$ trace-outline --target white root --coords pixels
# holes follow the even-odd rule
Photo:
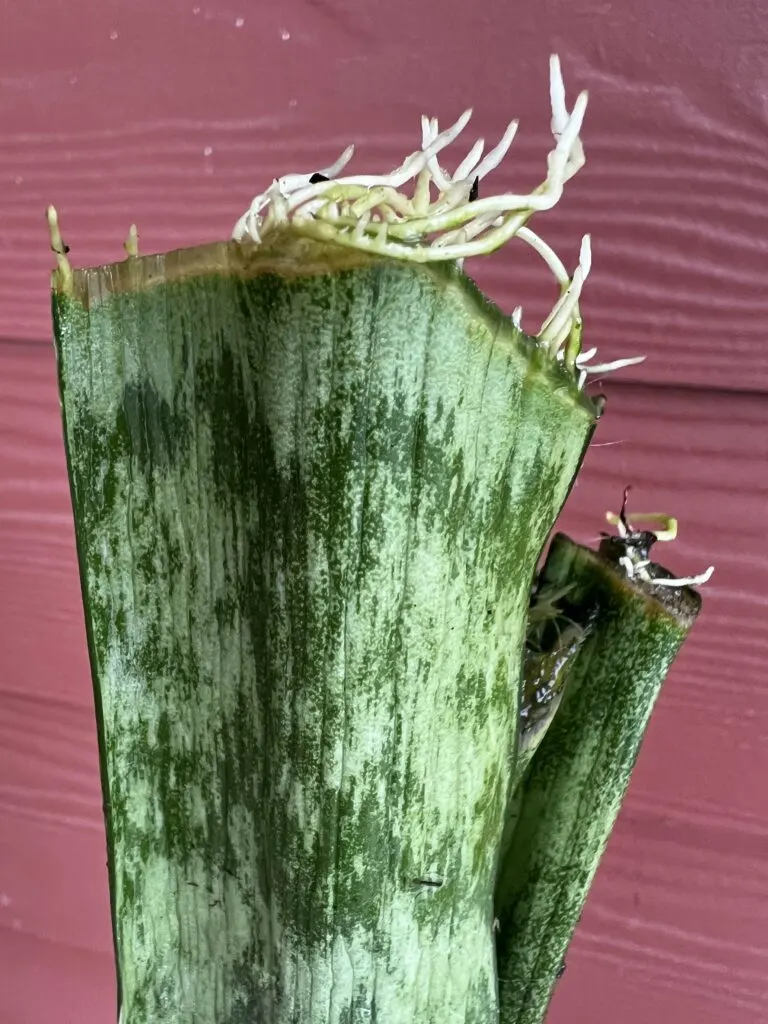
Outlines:
[[[332,165],[313,173],[283,175],[254,200],[234,227],[233,239],[260,243],[270,232],[289,222],[302,234],[396,258],[420,262],[455,261],[461,265],[465,258],[490,253],[517,236],[541,254],[560,286],[560,296],[538,337],[555,355],[580,321],[578,298],[589,269],[589,241],[586,237],[577,269],[572,279],[552,249],[525,225],[535,212],[550,209],[560,200],[565,183],[585,164],[580,132],[587,106],[586,91],[579,95],[569,112],[558,57],[550,58],[551,128],[555,144],[547,159],[548,173],[543,183],[529,194],[502,193],[478,198],[471,195],[477,184],[500,165],[513,143],[519,122],[511,120],[497,145],[484,154],[485,140],[477,139],[452,175],[440,163],[440,156],[461,134],[472,116],[469,109],[450,128],[441,131],[437,119],[421,117],[421,147],[407,157],[399,167],[385,175],[342,175],[355,149],[350,145]],[[410,181],[416,182],[411,195],[400,190]]]
[[[702,573],[686,577],[663,578],[652,576],[647,567],[651,564],[649,559],[639,558],[629,545],[626,554],[618,559],[619,565],[623,568],[628,579],[639,579],[657,586],[675,588],[701,585],[709,581],[715,570],[715,566],[710,566]],[[643,522],[660,524],[662,528],[651,531],[658,542],[670,542],[677,538],[678,522],[675,518],[662,513],[636,513],[632,517],[635,523]],[[631,538],[636,531],[631,523],[621,514],[606,512],[606,521],[616,527],[619,536],[623,539]]]
[[[440,157],[465,129],[473,112],[467,109],[453,125],[441,131],[437,119],[421,116],[421,146],[391,172],[383,175],[342,175],[355,150],[349,145],[334,163],[314,173],[284,175],[254,200],[235,226],[232,238],[259,244],[270,232],[289,222],[302,234],[378,254],[416,262],[454,261],[461,269],[466,258],[491,253],[515,236],[533,248],[543,259],[559,285],[560,295],[535,337],[557,359],[575,350],[575,374],[580,389],[592,375],[609,373],[644,361],[642,356],[590,364],[595,352],[579,354],[582,321],[578,302],[591,265],[590,235],[583,237],[577,270],[571,275],[553,249],[526,225],[535,212],[554,208],[566,184],[586,162],[580,133],[587,106],[587,92],[580,93],[569,112],[559,59],[555,54],[550,59],[551,130],[555,144],[547,158],[546,180],[529,194],[502,193],[485,197],[472,196],[477,184],[499,166],[512,145],[518,129],[517,119],[509,122],[498,144],[484,154],[485,139],[477,139],[451,175],[441,164]],[[516,310],[511,319],[520,328],[520,313]],[[414,183],[410,194],[400,190],[410,182]]]

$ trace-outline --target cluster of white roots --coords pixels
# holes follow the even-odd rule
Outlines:
[[[680,587],[701,585],[709,580],[714,572],[714,566],[710,566],[703,573],[689,577],[673,578],[660,578],[651,576],[648,569],[651,563],[650,559],[636,558],[629,552],[618,560],[628,579],[639,579],[657,586],[670,587]],[[638,513],[631,517],[636,522],[644,521],[663,524],[663,528],[652,531],[657,541],[665,542],[674,540],[677,536],[678,523],[674,518],[663,514],[647,513]],[[607,521],[616,527],[620,537],[625,540],[635,532],[633,527],[619,515],[609,512],[605,514]]]
[[[605,373],[643,361],[644,356],[601,364],[589,364],[596,350],[580,353],[582,323],[579,307],[580,295],[591,265],[590,236],[583,237],[578,265],[572,276],[550,246],[526,225],[534,213],[553,208],[563,194],[565,184],[585,164],[580,132],[587,106],[587,92],[580,93],[569,112],[558,57],[550,59],[551,130],[556,144],[548,155],[546,180],[529,194],[478,195],[480,182],[502,162],[516,134],[519,122],[511,121],[498,144],[484,155],[484,139],[478,140],[451,174],[442,167],[438,156],[457,139],[472,117],[468,109],[451,128],[440,131],[437,119],[422,116],[422,145],[390,174],[340,176],[355,151],[350,145],[331,166],[308,174],[289,174],[275,180],[266,192],[256,197],[234,228],[233,239],[260,243],[270,232],[289,223],[301,234],[376,254],[417,262],[454,261],[461,264],[465,258],[491,253],[515,236],[528,244],[543,258],[559,285],[561,295],[535,335],[541,345],[576,371],[582,387],[588,375]],[[514,324],[521,329],[521,308],[512,313]],[[401,190],[411,181],[410,195]]]

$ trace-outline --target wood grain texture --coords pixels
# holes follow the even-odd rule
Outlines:
[[[768,447],[763,396],[613,384],[608,391],[608,407],[561,525],[578,540],[596,539],[605,509],[617,507],[625,483],[635,484],[631,508],[667,510],[681,519],[681,539],[658,555],[677,572],[691,572],[714,562],[718,571],[704,590],[705,608],[661,695],[626,803],[596,882],[551,1011],[551,1024],[640,1024],[694,1020],[701,1024],[757,1024],[768,1018],[768,798],[763,780],[768,769],[768,693],[764,684],[766,655]],[[0,343],[0,646],[4,657],[0,683],[0,980],[2,1024],[40,1024],[55,1002],[58,1021],[100,1024],[114,1019],[114,986],[101,804],[90,684],[51,349]]]
[[[222,238],[254,195],[277,174],[326,162],[353,139],[360,171],[392,166],[416,143],[422,110],[447,121],[474,103],[476,133],[497,138],[510,116],[524,118],[509,160],[492,178],[500,189],[537,185],[547,147],[546,62],[550,50],[561,53],[570,95],[585,85],[592,93],[585,132],[588,164],[569,185],[561,207],[536,223],[570,265],[584,230],[593,232],[594,268],[583,299],[589,340],[607,359],[646,352],[649,361],[622,374],[622,380],[720,389],[611,386],[609,407],[562,523],[579,540],[594,539],[626,483],[634,483],[633,507],[667,510],[681,518],[681,538],[664,556],[683,573],[716,563],[702,615],[661,696],[627,801],[597,879],[554,1002],[549,1024],[754,1023],[768,1019],[768,800],[768,692],[765,687],[768,487],[766,293],[763,276],[768,246],[768,48],[761,0],[721,4],[555,0],[549,3],[415,4],[399,0],[290,0],[257,8],[237,0],[106,0],[99,5],[28,0],[0,12],[0,338],[18,341],[0,348],[0,1024],[66,1024],[101,1024],[114,1020],[114,982],[95,729],[50,338],[45,205],[56,202],[78,266],[117,259],[129,222],[138,221],[144,252]],[[552,298],[551,283],[534,255],[515,247],[467,268],[507,310],[523,301],[526,327],[535,326]]]
[[[519,191],[541,181],[548,147],[547,58],[552,49],[561,53],[569,89],[590,88],[592,98],[585,130],[588,165],[568,187],[561,207],[535,221],[570,266],[575,265],[581,233],[592,231],[595,267],[584,300],[589,340],[607,358],[646,353],[647,363],[626,373],[627,379],[758,389],[768,388],[768,352],[764,340],[768,308],[763,269],[768,251],[768,116],[763,99],[768,72],[768,55],[761,0],[708,5],[640,0],[630,5],[588,0],[553,0],[545,5],[501,2],[431,4],[298,0],[256,9],[238,0],[109,0],[99,5],[33,0],[8,10],[0,42],[0,125],[4,142],[0,162],[0,337],[40,341],[49,337],[44,206],[54,201],[78,266],[118,259],[129,223],[138,221],[144,251],[156,251],[224,237],[253,196],[277,174],[326,164],[351,140],[358,142],[360,171],[392,167],[417,144],[421,111],[452,120],[470,103],[477,107],[475,132],[497,138],[511,116],[523,117],[509,160],[494,176],[495,188]],[[523,302],[526,327],[535,328],[553,299],[552,283],[535,255],[515,244],[497,258],[467,266],[507,310]]]

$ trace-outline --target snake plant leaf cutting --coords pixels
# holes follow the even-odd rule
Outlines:
[[[536,561],[570,487],[595,423],[594,408],[568,372],[486,303],[454,267],[412,267],[287,235],[242,255],[237,243],[74,274],[72,291],[54,296],[62,400],[104,766],[122,1021],[363,1021],[365,1010],[383,1021],[489,1021],[497,1001],[491,899],[514,740],[528,594]]]
[[[657,534],[627,529],[622,509],[621,537],[605,539],[596,553],[559,534],[553,540],[538,582],[538,593],[555,595],[559,612],[530,622],[536,646],[561,652],[556,686],[562,701],[532,758],[512,803],[496,896],[501,1024],[538,1024],[543,1020],[593,878],[623,800],[652,709],[671,664],[699,613],[701,596],[689,585],[709,576],[680,581],[647,557]],[[581,638],[577,646],[565,639],[574,633]]]
[[[52,280],[52,307],[64,429],[99,738],[121,1024],[493,1024],[500,1013],[493,909],[500,847],[522,762],[534,752],[562,692],[558,683],[521,731],[531,692],[523,658],[530,591],[538,560],[581,464],[602,407],[583,390],[586,377],[633,361],[596,365],[581,347],[580,294],[592,260],[587,236],[573,275],[528,223],[534,213],[552,208],[585,159],[580,139],[586,94],[568,110],[558,62],[552,59],[552,148],[544,182],[530,194],[491,194],[483,181],[506,154],[518,126],[513,121],[487,155],[476,142],[451,174],[443,166],[446,149],[467,126],[469,112],[447,130],[423,117],[420,147],[389,175],[343,175],[351,147],[332,166],[283,176],[253,201],[227,241],[160,255],[140,255],[134,226],[121,263],[73,270],[52,207],[48,215],[57,267]],[[523,333],[520,308],[509,317],[485,298],[463,271],[464,259],[489,253],[514,237],[534,248],[553,273],[560,290],[551,313],[534,334]],[[537,672],[561,671],[543,657]]]

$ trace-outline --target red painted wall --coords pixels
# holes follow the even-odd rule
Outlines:
[[[50,338],[45,205],[56,203],[76,265],[116,260],[129,223],[138,221],[143,252],[225,237],[253,195],[278,174],[326,164],[351,140],[359,144],[356,167],[366,171],[393,166],[418,143],[421,111],[447,121],[474,104],[477,135],[498,136],[511,116],[522,116],[520,134],[495,180],[497,188],[521,191],[541,181],[548,144],[547,57],[560,53],[569,90],[590,88],[585,135],[588,165],[569,185],[561,207],[537,220],[538,228],[572,266],[583,231],[593,233],[594,270],[583,300],[588,339],[607,359],[646,352],[647,362],[610,380],[609,407],[563,523],[581,539],[593,539],[625,483],[634,482],[637,507],[667,510],[681,519],[681,538],[667,554],[671,567],[685,573],[716,563],[704,612],[661,697],[626,804],[596,882],[551,1013],[551,1024],[748,1023],[768,1020],[768,694],[763,663],[768,651],[768,344],[768,21],[762,1],[513,1],[294,0],[258,5],[243,0],[28,0],[0,6],[0,653],[0,1024],[103,1024],[114,1019],[114,986],[94,722]],[[515,246],[468,269],[507,310],[522,301],[527,326],[552,302],[552,284],[535,257]]]

